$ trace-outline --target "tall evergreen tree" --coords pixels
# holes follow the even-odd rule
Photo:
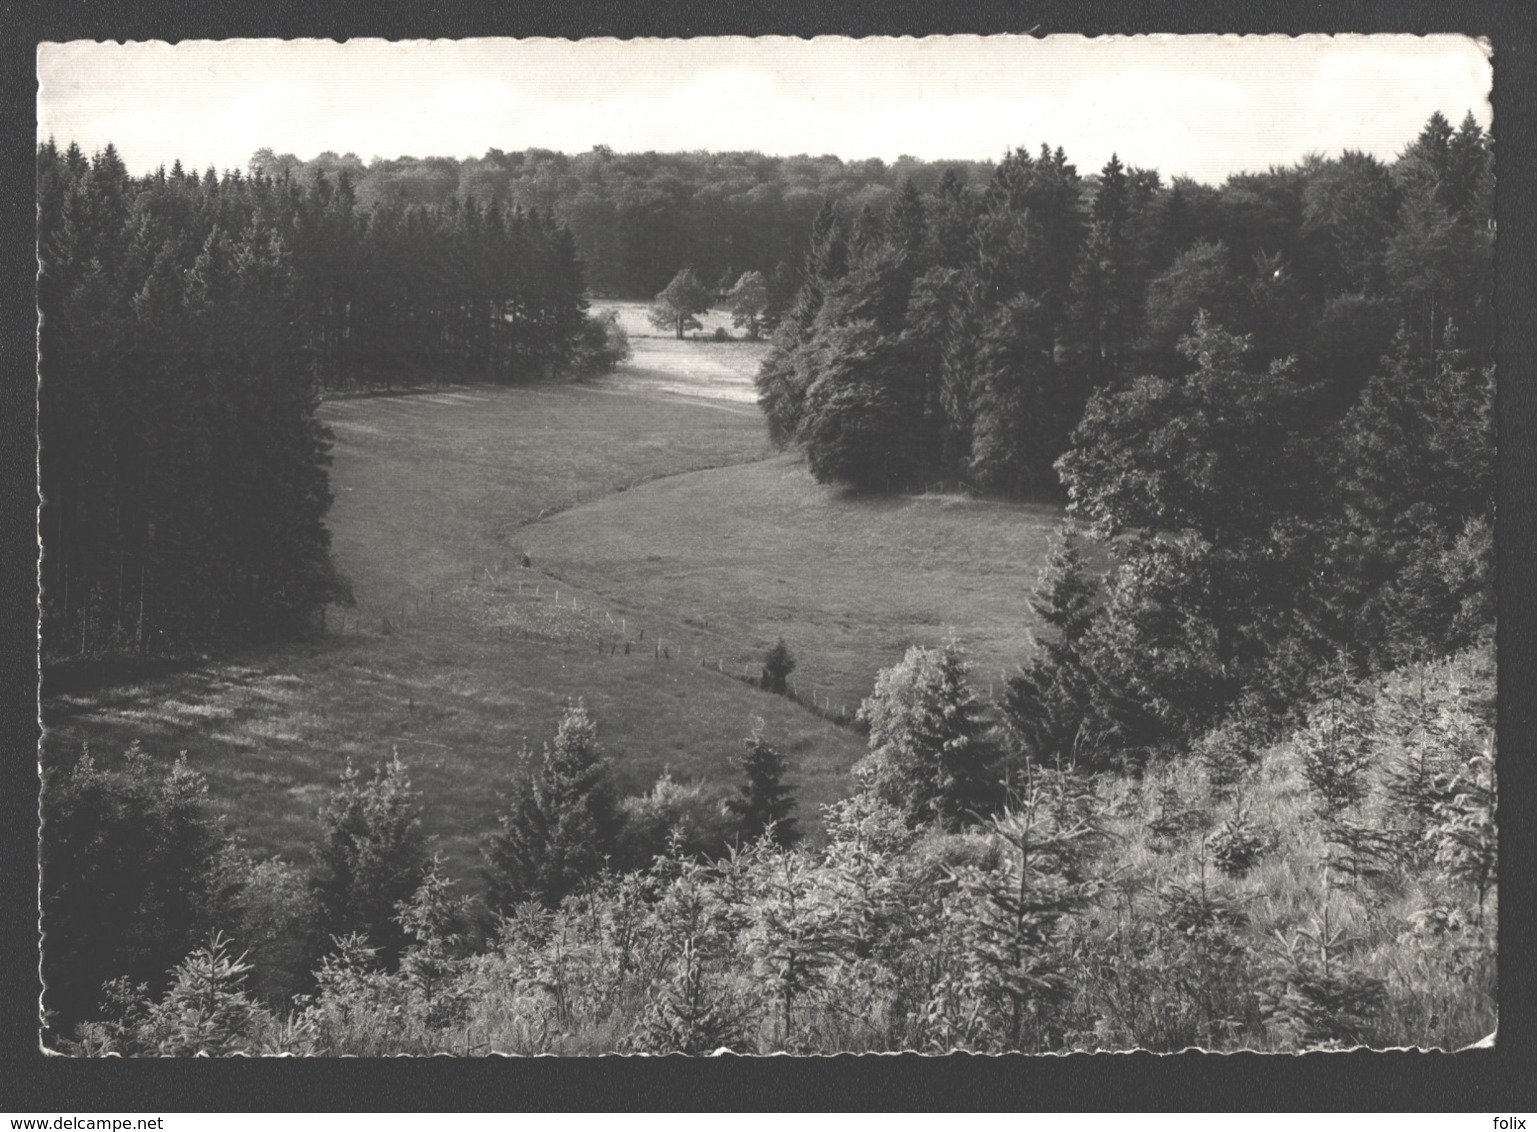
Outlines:
[[[800,839],[794,812],[794,788],[783,785],[783,778],[787,765],[784,756],[765,739],[761,722],[744,742],[745,752],[738,761],[745,778],[735,795],[726,799],[723,805],[734,820],[734,834],[742,844],[756,840],[772,827],[772,838],[777,845],[787,848]]]
[[[489,837],[484,848],[489,905],[503,911],[522,901],[537,900],[551,907],[600,873],[615,851],[619,830],[618,810],[607,763],[597,739],[596,726],[580,703],[566,709],[552,744],[547,744],[538,758],[526,751],[505,813],[500,816],[501,831]]]
[[[413,789],[405,766],[395,754],[389,763],[378,766],[368,780],[348,761],[339,784],[319,814],[323,835],[313,850],[317,865],[315,888],[324,933],[335,938],[361,932],[387,963],[393,965],[408,941],[396,917],[396,904],[410,899],[425,878],[431,862],[422,828],[418,795]]]
[[[1013,741],[1027,760],[1048,765],[1093,761],[1096,750],[1093,735],[1083,732],[1094,694],[1089,635],[1099,604],[1099,585],[1088,577],[1078,538],[1072,527],[1062,527],[1029,602],[1051,634],[1037,641],[1037,652],[1008,683],[1002,708]]]

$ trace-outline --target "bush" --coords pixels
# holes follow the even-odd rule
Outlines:
[[[617,310],[610,309],[592,314],[585,319],[577,341],[575,362],[577,372],[584,376],[613,372],[617,366],[630,358],[631,350],[627,333],[619,322]]]
[[[88,1025],[83,1032],[79,1051],[94,1055],[115,1054],[184,1057],[260,1053],[277,1033],[276,1020],[245,993],[244,982],[251,965],[231,953],[229,940],[217,931],[171,971],[172,983],[161,1002],[151,1002],[143,987],[132,988],[122,979],[113,990],[114,1016],[104,1023]]]
[[[621,827],[617,856],[621,868],[642,870],[662,855],[691,858],[718,853],[726,839],[725,824],[717,798],[707,791],[703,782],[678,783],[667,770],[648,793],[624,798],[618,807]]]

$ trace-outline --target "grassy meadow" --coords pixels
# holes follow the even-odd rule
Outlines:
[[[735,678],[756,672],[763,649],[783,634],[801,660],[794,678],[799,698],[851,712],[869,691],[876,669],[899,659],[908,642],[941,640],[952,627],[978,658],[981,688],[1029,650],[1027,594],[1056,518],[1050,510],[948,497],[865,499],[815,485],[794,457],[772,455],[749,391],[764,344],[673,339],[648,328],[640,304],[620,305],[636,355],[613,376],[586,383],[510,388],[469,387],[328,401],[322,414],[335,433],[330,524],[337,561],[354,586],[356,605],[330,609],[323,634],[107,689],[52,697],[45,705],[46,752],[119,750],[135,738],[159,758],[185,750],[233,827],[257,850],[301,860],[317,828],[314,815],[347,759],[370,765],[399,750],[424,798],[427,827],[461,876],[474,871],[479,838],[493,827],[511,759],[521,744],[547,741],[569,699],[586,700],[624,792],[643,792],[664,771],[725,790],[735,783],[738,742],[762,718],[770,738],[788,754],[803,822],[815,836],[817,807],[846,793],[864,742],[855,732]]]
[[[1034,617],[1027,600],[1061,515],[1054,507],[973,499],[959,494],[869,497],[814,483],[797,453],[749,464],[671,477],[551,518],[526,531],[526,540],[543,569],[586,590],[648,610],[665,610],[703,632],[728,669],[750,663],[782,636],[800,661],[792,680],[799,698],[853,711],[871,688],[877,671],[900,660],[909,644],[937,644],[953,631],[974,660],[973,681],[984,694],[1030,653]]]

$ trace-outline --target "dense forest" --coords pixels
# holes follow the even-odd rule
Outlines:
[[[917,482],[1065,500],[1068,516],[1031,599],[1044,629],[995,704],[973,687],[965,642],[919,647],[879,675],[855,722],[869,744],[850,796],[822,810],[822,838],[805,841],[785,758],[761,728],[739,742],[735,792],[722,807],[665,774],[647,794],[620,796],[594,716],[573,702],[549,742],[511,757],[499,827],[483,831],[480,892],[459,894],[421,830],[421,799],[400,759],[345,771],[320,811],[310,868],[253,857],[214,815],[203,780],[182,762],[165,771],[139,752],[61,760],[44,777],[44,970],[53,1044],[80,1054],[771,1052],[1464,1046],[1496,1029],[1498,887],[1494,689],[1493,144],[1470,117],[1457,129],[1437,114],[1392,164],[1354,152],[1205,185],[1111,162],[1081,178],[1062,150],[1015,151],[977,178],[923,169],[876,197],[818,201],[802,239],[737,261],[597,253],[585,265],[655,295],[795,264],[758,384],[771,437],[804,448],[810,474],[858,493]],[[253,203],[239,224],[206,223],[188,266],[237,231],[232,274],[259,297],[286,238],[257,224],[259,200],[320,201],[349,179],[276,168],[250,179],[165,179],[167,197],[216,210],[223,193]],[[440,197],[403,205],[381,179],[363,217],[417,215],[443,225],[524,216],[517,162],[495,154],[480,197],[471,163],[443,164]],[[567,184],[525,223],[559,249],[583,244]],[[308,368],[290,425],[322,459]],[[100,164],[48,150],[44,168],[87,190]],[[200,334],[199,270],[187,267],[174,325]],[[794,658],[783,640],[764,657],[763,694],[782,694]],[[543,168],[631,167],[600,151]],[[746,167],[747,158],[690,155],[678,168]],[[158,192],[154,179],[120,182],[135,202]],[[122,560],[99,556],[96,586]]]
[[[658,292],[681,267],[690,266],[706,284],[723,291],[744,272],[757,271],[768,278],[781,264],[797,268],[809,247],[812,220],[825,200],[836,200],[852,217],[867,207],[882,214],[906,181],[927,191],[947,169],[967,183],[984,183],[992,167],[981,162],[937,163],[902,157],[888,164],[878,159],[846,162],[835,156],[777,156],[754,153],[617,153],[604,146],[574,156],[540,149],[507,153],[493,149],[479,159],[425,158],[374,159],[365,165],[356,155],[322,154],[309,161],[263,149],[251,158],[249,171],[274,176],[286,173],[303,183],[318,173],[349,176],[361,205],[446,207],[451,200],[510,211],[519,207],[555,217],[572,232],[594,297],[645,299]]]
[[[1493,178],[1489,140],[1470,115],[1456,131],[1439,114],[1391,166],[1356,151],[1230,178],[1218,188],[1109,161],[1096,176],[1082,178],[1060,148],[1010,152],[981,188],[946,174],[929,193],[907,183],[882,212],[824,206],[815,219],[802,284],[759,381],[763,406],[778,440],[803,444],[818,478],[877,487],[943,477],[988,489],[1050,493],[1076,426],[1109,442],[1108,428],[1152,427],[1155,417],[1195,409],[1186,340],[1200,311],[1210,327],[1243,338],[1242,365],[1255,375],[1273,372],[1270,404],[1246,410],[1279,414],[1286,432],[1321,440],[1357,399],[1379,360],[1390,353],[1415,366],[1456,345],[1481,369],[1492,345]]]
[[[51,659],[127,652],[158,655],[214,641],[293,631],[348,589],[331,564],[323,518],[329,504],[327,432],[314,416],[322,388],[432,380],[519,380],[611,365],[614,355],[604,325],[586,317],[585,282],[570,234],[546,213],[450,202],[443,207],[360,206],[345,174],[307,180],[173,169],[131,178],[111,145],[92,157],[48,143],[39,149],[40,461],[44,656]]]

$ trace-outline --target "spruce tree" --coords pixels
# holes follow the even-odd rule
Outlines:
[[[900,810],[911,825],[933,824],[950,831],[986,818],[1003,802],[1000,759],[992,728],[966,678],[970,666],[960,645],[952,640],[937,648],[911,647],[902,662],[878,674],[873,694],[862,703],[858,718],[869,727],[869,755],[855,768],[879,798]]]
[[[1092,658],[1087,637],[1099,606],[1097,582],[1088,578],[1075,531],[1066,525],[1059,530],[1055,544],[1030,599],[1030,606],[1052,633],[1038,642],[1037,652],[1016,675],[1009,679],[1002,708],[1010,733],[1026,759],[1048,765],[1094,758],[1094,745],[1082,743],[1093,700]]]
[[[528,752],[500,820],[501,831],[488,837],[484,850],[489,905],[502,912],[523,901],[537,900],[552,908],[599,873],[616,851],[619,829],[619,815],[607,761],[598,742],[596,726],[580,702],[567,707],[552,744],[546,744],[537,760]]]
[[[800,839],[794,812],[794,788],[782,785],[787,760],[765,739],[761,722],[744,742],[746,750],[738,763],[747,780],[739,787],[736,795],[725,800],[724,807],[734,819],[736,836],[741,843],[756,840],[772,827],[773,841],[782,847],[788,847]]]
[[[418,798],[397,753],[390,762],[376,767],[372,777],[366,781],[349,760],[337,788],[320,812],[322,838],[313,851],[318,867],[315,886],[324,932],[335,937],[362,932],[389,966],[396,962],[407,940],[396,914],[397,903],[411,898],[427,874],[431,861],[422,829]]]

